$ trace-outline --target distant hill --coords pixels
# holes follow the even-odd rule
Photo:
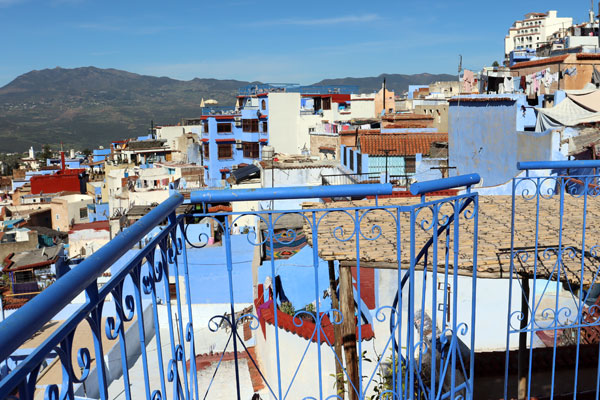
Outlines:
[[[220,105],[233,105],[239,88],[252,82],[232,80],[198,79],[184,81],[163,77],[146,76],[119,70],[83,67],[72,69],[58,68],[32,71],[22,75],[0,89],[0,151],[23,151],[33,145],[37,151],[46,143],[57,146],[62,142],[66,148],[85,149],[107,144],[112,140],[146,135],[152,119],[158,124],[176,124],[181,118],[200,116],[200,99],[217,99]],[[366,78],[327,79],[315,84],[330,85],[350,84],[359,86],[361,92],[371,92],[380,88],[383,77],[386,77],[388,88],[401,92],[406,90],[409,84],[426,84],[440,80],[457,79],[450,75],[392,75]]]
[[[382,74],[377,77],[354,78],[350,77],[344,78],[326,79],[314,84],[317,85],[354,85],[359,86],[361,93],[369,93],[381,89],[384,77],[386,80],[386,89],[395,91],[397,95],[407,91],[409,85],[426,85],[438,81],[446,81],[457,80],[457,76],[445,74],[434,74],[422,73],[413,75],[393,74]]]

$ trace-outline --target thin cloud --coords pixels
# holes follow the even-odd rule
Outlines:
[[[307,26],[328,25],[332,25],[356,23],[364,23],[376,21],[382,19],[378,14],[366,14],[364,15],[350,15],[326,18],[305,18],[307,19],[298,18],[271,20],[259,21],[248,24],[254,26],[271,26],[286,25]]]

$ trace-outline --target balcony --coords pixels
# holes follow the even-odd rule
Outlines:
[[[372,184],[192,192],[185,213],[176,212],[185,199],[178,193],[170,197],[16,311],[10,311],[0,326],[0,398],[201,398],[274,399],[297,398],[407,398],[524,398],[587,395],[596,391],[598,372],[598,234],[600,216],[598,176],[590,172],[600,167],[599,161],[519,163],[521,174],[511,182],[512,196],[479,196],[474,187],[480,180],[476,174],[411,184],[411,197],[388,199],[394,190],[391,184]],[[260,202],[273,202],[277,211],[261,210]],[[457,195],[442,197],[430,194],[460,189]],[[373,199],[322,202],[318,199]],[[231,211],[239,203],[248,211]]]
[[[201,107],[201,116],[211,116],[232,115],[230,116],[240,115],[239,111],[236,107],[224,106],[213,106],[209,107]]]
[[[389,175],[386,182],[386,173],[363,173],[359,174],[349,173],[343,174],[330,174],[321,176],[322,186],[341,185],[362,184],[385,183],[390,183],[396,187],[404,187],[408,188],[412,182],[412,175]]]

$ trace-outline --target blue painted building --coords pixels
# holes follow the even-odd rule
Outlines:
[[[509,66],[522,62],[530,61],[538,59],[536,55],[536,50],[532,49],[517,49],[519,50],[514,50],[509,53]]]
[[[13,191],[21,187],[30,182],[31,177],[35,176],[44,175],[51,175],[55,173],[57,171],[53,170],[39,170],[35,171],[26,171],[25,174],[25,178],[23,179],[13,179],[12,182],[12,191]]]
[[[111,154],[111,149],[97,149],[93,150],[93,156],[92,160],[94,163],[99,162],[105,161],[107,157]]]
[[[271,94],[276,95],[282,93],[299,93],[297,108],[293,107],[284,107],[291,117],[301,114],[302,104],[313,102],[312,114],[318,113],[321,108],[325,109],[325,102],[331,107],[331,103],[335,102],[336,96],[343,96],[349,99],[350,93],[358,93],[358,87],[345,85],[333,86],[302,86],[295,84],[262,84],[260,85],[251,85],[239,89],[235,107],[203,108],[201,120],[202,124],[202,142],[201,163],[205,168],[205,181],[208,186],[217,187],[223,186],[222,182],[236,167],[251,164],[262,157],[262,147],[270,143],[270,126],[269,121]],[[277,116],[285,119],[278,111]],[[294,136],[289,140],[295,140]]]
[[[101,203],[89,204],[87,205],[89,222],[103,221],[108,220],[110,216],[109,209],[109,205],[106,201],[106,203]]]
[[[385,181],[385,175],[404,178],[414,176],[423,160],[429,156],[432,145],[438,142],[448,142],[448,137],[446,133],[440,133],[431,128],[421,129],[381,129],[380,133],[371,133],[359,135],[357,147],[341,146],[341,165],[353,174],[380,174]],[[445,159],[430,159],[426,164],[431,167],[435,167],[445,163]]]
[[[505,185],[520,172],[516,169],[517,161],[542,160],[556,160],[565,159],[560,150],[560,134],[555,132],[534,132],[536,120],[534,108],[528,104],[524,94],[500,94],[498,95],[481,95],[461,96],[450,99],[449,108],[449,131],[448,135],[449,151],[449,165],[457,167],[451,174],[465,174],[477,171],[481,175],[482,187],[497,187],[499,192],[489,194],[503,194],[510,189]]]
[[[268,108],[266,98],[260,99],[256,97],[239,106],[228,111],[222,110],[217,114],[202,115],[202,163],[205,168],[205,181],[209,187],[217,187],[222,186],[221,181],[227,178],[232,171],[239,166],[251,165],[255,160],[261,160],[261,146],[268,143]]]
[[[80,163],[84,160],[77,158],[65,158],[65,168],[70,169],[79,169],[84,167]],[[46,161],[46,165],[49,166],[55,166],[61,167],[61,159],[59,158],[48,158]]]

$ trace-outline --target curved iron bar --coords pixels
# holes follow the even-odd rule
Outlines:
[[[140,264],[150,251],[174,229],[174,224],[170,225],[151,240],[148,246],[131,260],[101,288],[97,289],[97,278],[151,231],[157,223],[166,219],[184,199],[181,195],[173,195],[168,199],[92,255],[79,265],[24,305],[18,312],[11,315],[0,324],[0,360],[6,359],[20,344],[30,337],[77,296],[84,291],[88,294],[88,300],[82,305],[47,339],[14,368],[0,383],[0,398],[6,398],[17,389],[22,398],[32,398],[35,381],[31,381],[38,372],[45,357],[74,332],[83,320],[87,320],[92,329],[98,378],[105,385],[99,389],[106,394],[106,374],[103,354],[100,343],[100,323],[104,301],[109,294],[120,291],[124,280],[134,268]],[[117,305],[117,318],[130,317],[135,307],[133,297],[126,296],[124,309]],[[63,375],[67,382],[67,387],[71,392],[73,383],[77,383],[73,374],[68,373]],[[117,323],[114,319],[109,323],[109,331],[113,332],[122,322]],[[50,386],[47,393],[51,397],[57,394],[59,388]],[[119,312],[127,310],[129,315]],[[86,357],[80,353],[84,363]],[[68,366],[61,362],[64,369]]]
[[[464,212],[469,205],[473,202],[474,198],[470,196],[466,197],[458,212],[451,215],[448,219],[445,224],[437,228],[437,236],[439,237],[454,221],[456,215],[459,215]],[[428,253],[429,249],[433,244],[434,240],[433,235],[432,235],[421,249],[415,259],[414,264],[418,264],[424,256]],[[399,299],[399,292],[404,286],[408,280],[410,274],[405,273],[402,279],[400,288],[396,292],[393,303],[392,302],[392,307],[397,307]],[[395,350],[398,351],[398,344],[394,342]],[[390,323],[390,329],[392,328],[393,314]]]
[[[459,216],[462,214],[467,212],[467,207],[474,202],[474,196],[467,196],[460,204],[459,210],[453,213],[449,216],[444,215],[443,219],[443,223],[439,223],[437,229],[437,234],[433,234],[423,246],[415,258],[414,265],[418,265],[427,254],[434,242],[434,238],[442,236],[445,230],[448,235],[449,226],[454,222],[457,215]],[[390,332],[393,339],[393,350],[399,355],[399,369],[403,368],[408,368],[408,364],[407,360],[399,350],[399,346],[394,335],[394,316],[393,313],[390,317]],[[398,305],[400,292],[408,280],[410,275],[407,271],[404,275],[401,281],[400,286],[396,292],[392,306],[395,309]],[[427,394],[429,393],[429,389],[422,381],[421,375],[420,373],[416,375],[419,382],[419,388],[423,388]],[[444,204],[454,201],[458,199],[453,199],[451,200],[445,200]],[[467,215],[468,219],[474,218],[474,215]],[[433,228],[433,222],[429,226],[428,230]],[[429,208],[428,204],[423,206]],[[408,381],[403,383],[408,385]],[[406,376],[404,380],[408,379]],[[400,268],[398,272],[400,274]],[[443,373],[440,377],[444,375]]]

